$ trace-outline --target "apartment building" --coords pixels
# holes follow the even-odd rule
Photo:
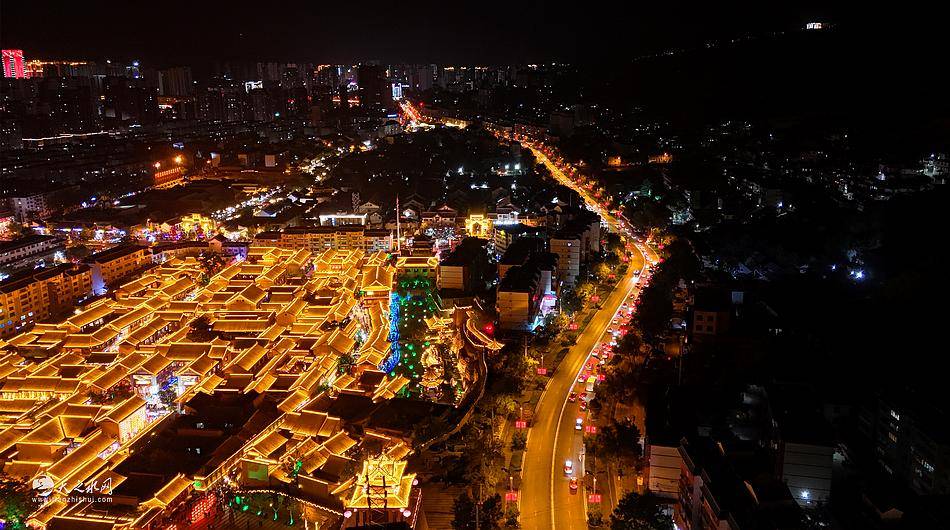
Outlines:
[[[775,530],[800,527],[802,520],[801,510],[784,483],[769,473],[771,462],[757,458],[749,448],[729,449],[721,442],[706,436],[682,441],[679,450],[682,462],[678,501],[674,508],[674,525],[682,530],[737,530],[748,528]]]
[[[945,495],[950,493],[950,439],[946,434],[946,410],[921,392],[908,386],[903,392],[884,390],[860,410],[858,428],[865,437],[881,469],[890,477],[906,485],[920,495]]]
[[[596,215],[581,215],[567,222],[562,228],[552,235],[550,242],[551,251],[559,256],[558,264],[560,277],[564,284],[572,286],[576,281],[581,265],[589,260],[593,254],[600,251],[600,222]]]
[[[116,246],[90,256],[83,261],[91,267],[93,292],[98,295],[103,294],[111,287],[115,286],[118,281],[126,279],[134,273],[140,271],[152,262],[152,256],[148,247],[132,244]]]
[[[464,292],[471,292],[474,288],[483,289],[489,266],[487,252],[487,240],[471,237],[463,240],[439,265],[439,289],[449,289]]]
[[[390,231],[367,229],[361,225],[340,225],[331,226],[290,227],[280,231],[272,231],[262,232],[255,236],[255,242],[273,244],[280,248],[295,250],[308,250],[312,252],[321,252],[328,249],[345,250],[362,250],[368,252],[374,252],[379,251],[388,252],[392,250],[392,235]]]
[[[31,235],[10,241],[0,243],[0,269],[12,271],[22,268],[32,268],[37,261],[52,261],[56,253],[65,251],[65,242],[62,238],[44,235]]]
[[[556,285],[557,257],[549,253],[543,253],[535,256],[523,265],[510,268],[498,286],[496,301],[496,310],[499,316],[499,326],[503,329],[522,331],[532,331],[540,322],[542,317],[556,306],[556,298],[554,294],[554,286]]]
[[[92,278],[90,269],[87,265],[74,266],[64,265],[43,269],[26,271],[8,278],[0,283],[0,338],[10,337],[57,312],[73,305],[92,294]]]
[[[579,274],[581,261],[581,242],[579,237],[566,237],[562,235],[558,237],[552,237],[550,241],[550,247],[552,252],[558,255],[558,273],[565,285],[570,286],[574,285]]]

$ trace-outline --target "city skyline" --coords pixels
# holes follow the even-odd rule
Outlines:
[[[907,5],[763,4],[742,0],[730,3],[405,2],[401,3],[0,3],[0,528],[7,530],[177,530],[318,528],[332,530],[910,530],[950,527],[950,438],[938,322],[950,293],[939,237],[950,198],[950,117],[943,18]]]

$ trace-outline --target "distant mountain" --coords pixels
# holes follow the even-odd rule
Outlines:
[[[944,45],[931,33],[897,32],[884,28],[870,32],[838,28],[820,31],[791,31],[770,36],[721,42],[714,46],[638,60],[626,66],[611,69],[597,96],[615,104],[633,104],[680,124],[692,125],[725,119],[747,119],[770,122],[778,126],[812,123],[818,126],[854,128],[856,133],[881,136],[894,141],[918,141],[907,134],[950,141],[950,90]]]

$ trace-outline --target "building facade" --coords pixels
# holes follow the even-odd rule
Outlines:
[[[148,248],[140,245],[122,245],[94,254],[85,259],[85,263],[91,268],[93,292],[97,295],[103,294],[120,280],[125,279],[152,263],[152,257]]]
[[[55,267],[31,271],[18,275],[14,275],[0,283],[0,339],[12,336],[59,311],[67,309],[92,294],[92,278],[90,268],[84,265],[74,267],[66,264]]]

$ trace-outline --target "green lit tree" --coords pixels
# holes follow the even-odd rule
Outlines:
[[[37,507],[33,500],[32,491],[29,485],[17,479],[4,475],[0,475],[0,516],[5,522],[4,528],[23,530],[27,529],[26,520]]]

